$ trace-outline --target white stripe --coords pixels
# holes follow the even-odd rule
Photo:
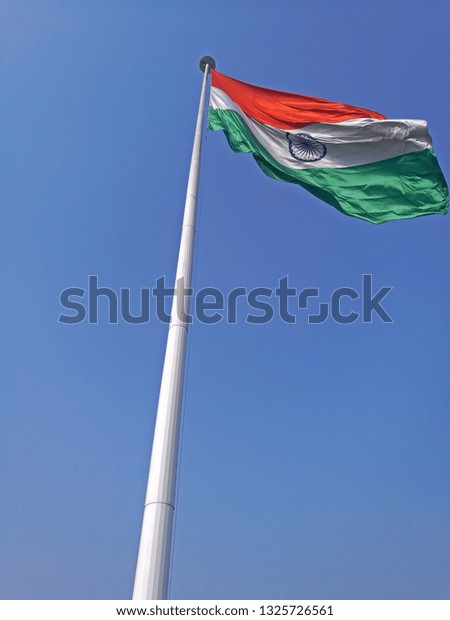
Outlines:
[[[233,110],[239,114],[255,137],[277,162],[286,167],[294,169],[329,168],[341,168],[371,163],[422,150],[431,147],[431,138],[428,132],[426,120],[385,119],[381,120],[368,118],[354,119],[337,123],[315,123],[289,132],[263,124],[248,117],[228,95],[216,87],[211,88],[210,104],[214,109]],[[300,161],[293,157],[290,151],[287,133],[294,134],[306,133],[326,146],[327,152],[323,158],[313,162]]]

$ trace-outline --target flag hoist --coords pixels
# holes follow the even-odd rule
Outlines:
[[[133,594],[133,600],[167,600],[172,540],[181,415],[187,332],[188,296],[184,296],[181,287],[175,286],[157,413],[152,450]],[[185,208],[175,282],[182,281],[185,289],[190,288],[193,259],[197,197],[208,72],[216,66],[213,58],[205,56],[200,60],[200,67],[204,74],[203,79],[185,202]]]

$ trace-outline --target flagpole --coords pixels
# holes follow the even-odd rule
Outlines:
[[[176,482],[180,433],[181,412],[188,327],[187,316],[189,308],[189,298],[184,296],[182,288],[188,289],[191,283],[199,174],[207,80],[209,70],[215,68],[215,60],[206,55],[200,62],[200,67],[204,74],[197,119],[187,188],[183,223],[176,275],[176,281],[158,404],[139,549],[132,600],[165,600],[168,596],[169,574],[171,555]]]

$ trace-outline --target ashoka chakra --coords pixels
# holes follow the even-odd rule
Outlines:
[[[309,134],[303,133],[294,134],[287,132],[286,136],[288,140],[289,150],[292,156],[299,161],[312,162],[322,159],[326,155],[327,150],[325,145],[311,137]]]

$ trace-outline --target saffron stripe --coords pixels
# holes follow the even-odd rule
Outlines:
[[[378,112],[320,98],[269,89],[244,83],[224,75],[216,71],[212,71],[211,85],[227,93],[246,114],[257,121],[281,129],[297,129],[313,123],[325,122],[330,123],[335,123],[356,118],[373,118],[380,119],[387,118]]]

